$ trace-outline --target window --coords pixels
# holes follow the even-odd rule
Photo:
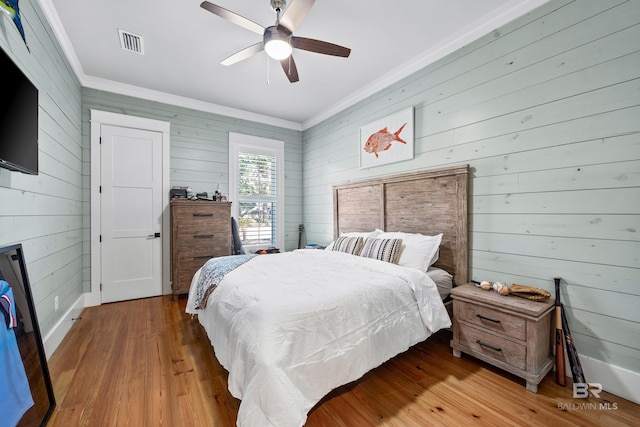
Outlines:
[[[230,133],[229,137],[230,147],[229,153],[230,177],[230,199],[232,203],[232,216],[238,221],[240,232],[240,237],[247,252],[251,253],[258,249],[274,246],[284,251],[284,142],[241,134]]]

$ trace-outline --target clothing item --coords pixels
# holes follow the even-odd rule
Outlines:
[[[0,414],[2,414],[2,422],[9,426],[16,426],[26,411],[34,404],[24,367],[18,347],[14,330],[16,319],[16,314],[12,290],[5,281],[0,281],[0,297],[3,314],[6,306],[13,326],[0,327],[0,397]]]

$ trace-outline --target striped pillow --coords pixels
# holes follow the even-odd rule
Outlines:
[[[361,237],[356,237],[340,236],[333,244],[331,250],[349,253],[355,255],[359,255],[364,243],[364,239]]]
[[[381,239],[375,238],[373,239],[367,239],[360,253],[360,256],[376,259],[383,261],[397,264],[400,250],[402,243],[402,239]]]

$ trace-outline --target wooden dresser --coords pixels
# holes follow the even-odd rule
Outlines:
[[[179,295],[188,293],[193,275],[209,259],[213,257],[231,255],[232,242],[230,208],[231,202],[217,202],[200,200],[194,201],[183,199],[172,199],[171,204],[171,267],[172,289],[175,300]]]
[[[554,304],[553,299],[538,302],[514,296],[502,296],[494,291],[485,291],[469,283],[452,289],[453,305],[453,338],[451,342],[454,356],[460,357],[462,352],[466,353],[520,377],[526,380],[527,391],[537,392],[538,384],[553,367],[551,323]]]

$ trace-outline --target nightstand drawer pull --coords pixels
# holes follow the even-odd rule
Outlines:
[[[206,235],[195,235],[192,237],[197,238],[212,238],[215,236],[212,234],[208,234]]]
[[[475,315],[480,319],[485,320],[495,323],[499,323],[502,321],[493,319],[480,315],[480,314]]]
[[[495,347],[491,345],[484,343],[480,340],[478,340],[480,339],[476,340],[476,343],[483,347],[486,347],[497,352],[501,352],[502,350],[501,348]]]
[[[193,216],[196,217],[213,217],[213,213],[193,213]]]
[[[194,256],[193,259],[207,259],[212,258],[215,256],[213,255],[203,255],[201,256]]]

